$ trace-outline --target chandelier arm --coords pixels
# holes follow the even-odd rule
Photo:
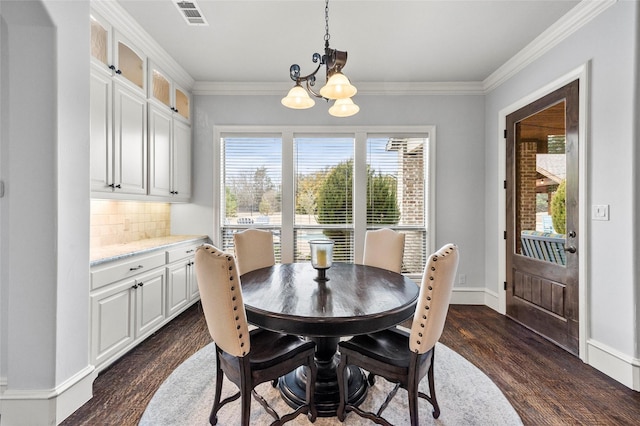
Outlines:
[[[329,99],[314,91],[309,81],[310,80],[306,80],[306,87],[307,91],[315,97],[329,101]]]
[[[323,64],[324,63],[320,63],[315,70],[311,73],[305,76],[300,76],[300,70],[297,64],[292,65],[290,69],[290,78],[297,83],[304,81],[308,83],[311,79],[315,84],[315,76]],[[294,69],[295,66],[298,69]]]

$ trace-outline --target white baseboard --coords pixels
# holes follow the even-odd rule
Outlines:
[[[622,384],[636,391],[640,391],[640,359],[629,356],[618,351],[600,342],[590,339],[587,342],[587,363]]]
[[[485,288],[467,287],[454,287],[453,289],[450,304],[475,305],[483,305],[484,303]]]
[[[97,375],[93,366],[88,366],[70,378],[53,389],[46,390],[16,390],[6,389],[0,396],[0,426],[57,425],[85,403],[92,398],[92,385]]]

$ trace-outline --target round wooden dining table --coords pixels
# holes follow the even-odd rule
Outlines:
[[[375,267],[345,263],[335,263],[326,272],[327,281],[317,280],[318,272],[308,263],[276,264],[277,265],[248,272],[240,277],[248,322],[265,329],[306,337],[316,342],[315,359],[318,371],[315,389],[315,402],[320,416],[327,417],[335,415],[339,402],[336,368],[339,362],[338,343],[341,337],[370,333],[392,327],[412,317],[414,313],[419,288],[414,281],[400,274]],[[305,404],[306,373],[304,368],[299,368],[279,379],[279,385],[282,397],[292,408]],[[348,398],[351,404],[358,405],[365,399],[367,392],[367,382],[359,368],[350,365],[348,372]]]

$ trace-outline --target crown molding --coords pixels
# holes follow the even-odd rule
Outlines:
[[[148,33],[141,28],[139,23],[132,18],[128,13],[118,2],[111,0],[90,0],[91,7],[112,25],[119,32],[128,38],[140,48],[150,60],[170,75],[172,79],[179,83],[179,85],[190,91],[193,87],[195,81]]]
[[[490,92],[505,82],[548,51],[581,28],[619,0],[583,0],[525,47],[501,66],[483,81],[457,82],[357,82],[358,94],[363,95],[482,95]],[[196,81],[156,42],[138,24],[117,2],[106,0],[91,0],[91,7],[109,21],[122,33],[136,43],[156,63],[184,87],[195,95],[239,96],[246,95],[260,96],[273,95],[284,95],[291,87],[291,83],[227,82]]]
[[[483,81],[483,88],[485,93],[489,93],[502,84],[585,25],[605,10],[617,2],[617,0],[583,0],[525,47],[501,66]]]
[[[364,82],[357,83],[358,95],[474,95],[480,95],[484,94],[482,82]],[[196,81],[192,91],[193,95],[206,95],[229,96],[248,95],[259,96],[274,95],[283,96],[292,88],[292,83],[253,83]]]

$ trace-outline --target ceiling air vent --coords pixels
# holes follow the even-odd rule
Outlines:
[[[205,18],[196,2],[194,1],[174,1],[174,3],[188,25],[198,26],[209,25]]]

